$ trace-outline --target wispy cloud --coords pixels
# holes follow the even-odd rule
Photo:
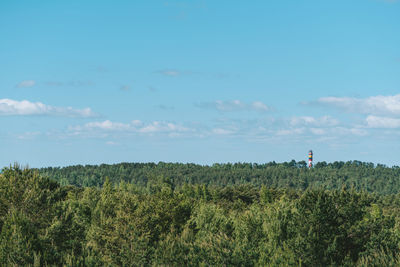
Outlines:
[[[357,113],[361,114],[388,115],[400,115],[400,94],[396,95],[390,96],[380,96],[382,95],[367,97],[369,98],[362,98],[340,97],[323,97],[318,99],[316,103],[323,105],[334,107],[347,112]]]
[[[269,111],[270,109],[267,105],[259,101],[254,101],[256,102],[251,103],[249,107],[250,107],[250,109],[258,111]]]
[[[116,146],[120,144],[119,143],[112,141],[108,141],[107,140],[106,145],[112,146]]]
[[[166,76],[174,77],[180,75],[181,73],[180,71],[173,69],[166,69],[164,70],[160,70],[155,72]]]
[[[297,139],[303,139],[305,142],[312,141],[318,142],[319,140],[323,140],[327,138],[331,140],[344,140],[353,137],[357,137],[366,136],[370,133],[366,129],[358,127],[353,127],[335,126],[333,127],[290,127],[284,128],[274,131],[276,136],[294,137]],[[323,137],[324,139],[320,139]]]
[[[293,126],[335,126],[339,124],[338,120],[329,116],[323,116],[319,118],[314,117],[310,116],[298,116],[296,117],[292,117],[290,120],[290,125]]]
[[[74,81],[70,81],[66,82],[62,81],[48,81],[44,83],[44,85],[52,87],[64,87],[62,86],[71,87],[83,87],[92,86],[95,84],[91,81],[81,81],[78,80]]]
[[[168,122],[161,122],[155,121],[150,124],[146,125],[138,130],[139,132],[144,133],[149,133],[168,132],[185,132],[190,131],[190,129],[185,127],[184,126]]]
[[[264,112],[269,111],[272,109],[265,104],[259,101],[257,101],[250,103],[245,103],[241,101],[237,100],[230,101],[226,101],[216,100],[218,101],[210,102],[204,102],[195,104],[196,106],[200,108],[213,109],[223,112],[240,111],[255,111]]]
[[[235,132],[235,131],[227,129],[221,128],[215,128],[211,130],[212,133],[218,135],[227,135],[234,134]]]
[[[275,142],[285,144],[290,143],[307,142],[325,142],[329,140],[334,143],[348,143],[369,136],[385,134],[384,131],[376,128],[400,128],[400,119],[396,120],[390,119],[382,120],[382,118],[371,117],[363,124],[355,125],[346,125],[341,123],[336,119],[329,116],[316,117],[306,116],[298,116],[300,117],[283,118],[265,117],[251,120],[237,119],[222,119],[206,123],[198,123],[192,122],[188,123],[164,121],[155,121],[145,122],[138,120],[134,120],[127,122],[121,122],[109,120],[98,121],[94,121],[79,125],[71,126],[64,132],[55,132],[50,135],[59,138],[99,138],[105,141],[116,140],[123,143],[133,138],[140,137],[153,138],[151,137],[184,138],[230,138],[239,139],[245,142]]]
[[[20,134],[16,135],[17,139],[22,140],[32,140],[41,135],[41,132],[36,131],[34,132],[27,132]]]
[[[18,88],[26,88],[33,87],[36,83],[36,81],[34,80],[25,80],[20,82],[15,86]]]
[[[104,120],[106,121],[98,122],[91,122],[87,123],[83,126],[79,126],[71,127],[70,129],[78,131],[85,130],[97,130],[95,129],[106,130],[115,131],[128,130],[131,128],[131,124],[120,123],[118,122],[113,122],[109,120]]]
[[[300,135],[304,133],[306,129],[304,128],[290,128],[286,129],[280,129],[275,132],[275,133],[277,136],[290,135]]]
[[[107,133],[116,133],[121,132],[125,133],[148,134],[160,134],[165,133],[169,134],[174,133],[181,133],[190,132],[194,130],[179,124],[170,122],[158,121],[154,121],[149,123],[145,123],[139,120],[134,120],[127,123],[115,122],[108,120],[104,121],[96,122],[90,122],[83,125],[73,126],[69,127],[69,131],[74,133],[74,135],[84,134],[88,132],[96,132],[100,134]]]
[[[163,110],[173,110],[176,109],[172,106],[169,106],[161,104],[159,105],[156,106],[156,107]]]
[[[18,101],[9,99],[0,99],[0,115],[4,116],[11,115],[22,115],[26,116],[31,115],[49,115],[56,116],[79,117],[93,117],[97,115],[89,108],[80,109],[76,109],[71,107],[59,107],[47,105],[40,102],[31,102],[27,100]]]
[[[371,115],[366,118],[366,120],[367,126],[371,128],[400,128],[400,119],[387,117],[375,116]]]
[[[354,142],[355,139],[370,135],[370,130],[362,125],[343,125],[336,119],[329,116],[316,117],[306,116],[300,116],[289,118],[263,118],[255,120],[233,120],[227,119],[215,124],[211,131],[207,131],[207,136],[222,136],[232,138],[238,138],[249,141],[260,142],[270,142],[288,144],[286,143],[311,142],[326,142],[327,139],[333,142]]]

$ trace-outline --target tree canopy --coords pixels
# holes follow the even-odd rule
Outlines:
[[[4,169],[0,175],[0,266],[188,266],[385,266],[398,266],[400,262],[399,194],[377,194],[361,190],[356,187],[327,188],[328,182],[303,188],[284,183],[280,184],[257,183],[251,184],[252,178],[243,174],[258,170],[281,177],[297,173],[297,177],[317,177],[326,171],[325,181],[333,181],[329,174],[342,175],[341,170],[363,169],[370,168],[371,173],[395,174],[398,169],[378,166],[359,165],[353,162],[335,166],[330,164],[310,170],[292,163],[263,165],[246,164],[216,165],[211,167],[181,164],[139,164],[138,169],[148,176],[147,181],[136,179],[137,175],[118,180],[122,173],[132,173],[127,164],[99,166],[108,177],[99,176],[96,186],[63,185],[62,179],[69,179],[73,175],[65,175],[67,170],[78,170],[75,174],[99,173],[94,166],[35,170],[13,166]],[[232,174],[226,182],[213,180],[224,172],[220,169]],[[61,184],[49,178],[52,172],[61,174],[54,176]],[[75,183],[85,178],[77,175]],[[175,173],[176,177],[169,177],[169,173]],[[201,170],[208,170],[201,177]],[[190,179],[201,179],[195,183]],[[354,180],[349,175],[347,180]]]
[[[102,186],[107,176],[112,184],[118,184],[123,181],[141,187],[145,187],[162,179],[166,179],[175,187],[180,187],[186,184],[201,184],[217,186],[224,186],[246,184],[257,186],[264,185],[275,188],[289,188],[303,190],[310,188],[340,189],[344,186],[352,187],[358,191],[363,191],[385,195],[400,193],[400,168],[396,166],[388,167],[384,165],[356,161],[325,163],[327,162],[319,162],[313,168],[308,169],[305,161],[297,162],[293,160],[289,162],[279,163],[272,162],[263,164],[249,163],[237,163],[215,164],[211,166],[206,166],[194,164],[170,163],[124,163],[109,165],[105,164],[99,165],[78,165],[61,168],[57,167],[42,168],[38,170],[41,175],[55,180],[64,185],[87,186]]]

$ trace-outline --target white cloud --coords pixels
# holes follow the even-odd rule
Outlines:
[[[258,111],[262,112],[269,111],[270,109],[267,105],[259,101],[257,101],[250,103],[245,103],[239,100],[228,101],[224,101],[219,100],[212,102],[205,102],[197,104],[198,107],[203,108],[215,109],[219,111],[225,112],[236,111]]]
[[[371,128],[400,128],[400,119],[386,117],[382,117],[370,115],[366,118],[367,126]]]
[[[87,123],[82,126],[74,126],[70,127],[68,129],[76,135],[80,133],[91,132],[97,132],[101,133],[108,132],[117,132],[132,133],[145,134],[168,133],[180,133],[189,132],[193,130],[191,129],[175,123],[167,122],[154,121],[150,123],[144,123],[139,120],[134,120],[128,123],[113,122],[109,120],[98,122],[91,122]]]
[[[299,117],[292,117],[290,121],[290,125],[295,126],[301,125],[306,126],[334,126],[339,124],[339,121],[329,116],[325,116],[318,118],[313,117],[309,116],[301,116]]]
[[[114,146],[118,145],[118,143],[113,141],[107,141],[106,144],[110,146]]]
[[[310,130],[313,134],[318,135],[324,135],[326,132],[326,130],[319,128],[310,128]]]
[[[259,101],[256,101],[252,103],[251,106],[254,110],[263,111],[268,111],[270,108],[265,104]]]
[[[135,120],[131,121],[131,124],[135,126],[139,126],[143,124],[143,122],[139,120]]]
[[[287,135],[299,135],[304,133],[305,129],[303,128],[295,128],[291,129],[281,129],[276,131],[276,135],[280,136]]]
[[[33,80],[25,80],[20,82],[15,86],[19,88],[25,88],[32,87],[37,83]]]
[[[364,129],[356,127],[349,127],[351,128],[345,127],[336,127],[331,129],[331,134],[335,136],[347,136],[351,135],[360,136],[364,136],[368,135],[368,131]]]
[[[400,94],[396,95],[390,96],[373,96],[366,98],[335,97],[325,97],[319,98],[317,102],[321,104],[328,105],[341,109],[348,112],[359,113],[364,114],[387,115],[400,115]]]
[[[242,110],[246,108],[246,104],[238,100],[228,101],[222,101],[218,100],[214,102],[216,103],[210,103],[211,105],[215,105],[215,108],[220,111],[233,111]]]
[[[256,126],[252,128],[254,135],[264,135],[266,134],[282,138],[292,137],[298,139],[311,140],[319,140],[316,138],[328,138],[339,139],[345,137],[351,138],[353,136],[365,136],[369,134],[369,130],[361,126],[342,126],[338,120],[330,116],[315,117],[309,116],[300,116],[286,119],[284,118],[275,120],[272,124],[268,125],[264,128],[270,131],[264,131],[256,130]]]
[[[226,135],[233,134],[234,132],[234,131],[221,128],[214,128],[213,130],[212,128],[212,133],[218,135]]]
[[[248,139],[255,139],[259,140],[264,139],[278,138],[281,142],[289,141],[290,138],[295,138],[290,141],[303,139],[306,143],[309,140],[314,140],[314,138],[331,137],[335,139],[346,138],[351,138],[355,136],[365,136],[369,134],[369,130],[361,126],[342,126],[340,122],[335,118],[328,116],[315,117],[307,116],[299,116],[301,117],[281,118],[272,118],[274,117],[249,120],[243,120],[223,119],[214,124],[210,131],[207,131],[208,136],[223,134]]]
[[[349,127],[336,126],[332,127],[292,127],[282,128],[274,131],[274,134],[279,137],[285,136],[296,137],[302,139],[306,141],[313,140],[317,141],[319,140],[323,140],[327,138],[334,140],[343,140],[343,137],[348,138],[354,136],[358,137],[362,136],[366,136],[369,134],[367,130],[362,128],[356,127]],[[318,137],[316,140],[316,135]]]
[[[324,142],[323,140],[335,140],[339,142],[353,141],[357,138],[374,134],[371,128],[374,125],[370,124],[370,129],[366,125],[346,126],[342,125],[335,119],[328,116],[318,117],[302,116],[304,117],[286,118],[266,118],[250,120],[244,120],[222,119],[209,124],[194,123],[186,124],[164,121],[155,121],[145,122],[138,120],[133,120],[129,122],[120,122],[108,120],[89,122],[81,125],[70,127],[64,135],[66,137],[95,138],[100,138],[105,139],[105,142],[109,140],[122,140],[131,138],[136,136],[141,137],[161,136],[173,138],[179,137],[202,138],[231,137],[243,139],[243,141],[253,141],[268,140],[275,142],[285,143],[290,142]]]
[[[180,125],[179,125],[172,123],[155,121],[150,124],[146,125],[138,130],[138,132],[145,133],[167,132],[184,132],[189,131],[189,129]]]
[[[130,128],[130,125],[128,124],[120,123],[116,122],[112,122],[108,120],[101,122],[91,122],[86,124],[84,128],[91,129],[112,130],[126,130]]]
[[[27,132],[17,135],[16,137],[21,140],[30,140],[34,139],[38,136],[42,134],[41,133],[36,131],[37,132]]]
[[[0,115],[6,116],[9,115],[52,115],[57,116],[80,117],[92,117],[96,115],[90,108],[80,109],[75,109],[71,107],[57,107],[44,104],[40,102],[32,102],[25,100],[19,101],[8,99],[0,99]]]

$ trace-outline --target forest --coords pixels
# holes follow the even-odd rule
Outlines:
[[[202,184],[221,187],[245,184],[249,184],[259,187],[263,185],[274,188],[289,188],[303,190],[308,188],[339,189],[345,186],[364,191],[383,195],[400,193],[400,167],[396,166],[390,167],[380,164],[367,163],[358,161],[338,162],[328,163],[319,161],[313,168],[309,169],[305,161],[297,162],[293,160],[289,162],[278,163],[272,162],[263,164],[249,163],[237,163],[215,164],[211,166],[194,164],[172,163],[124,163],[109,165],[105,164],[99,165],[78,165],[61,168],[53,167],[38,169],[41,175],[58,181],[62,185],[73,185],[81,187],[101,187],[107,176],[111,183],[117,185],[122,181],[141,187],[145,187],[161,179],[168,179],[173,187],[180,187],[186,184]]]
[[[309,170],[304,162],[291,161],[283,163],[252,164],[248,163],[203,165],[172,163],[125,163],[110,165],[93,165],[35,169],[15,165],[3,168],[0,178],[0,266],[400,266],[400,169],[396,166],[390,167],[355,161],[347,162],[319,163]]]

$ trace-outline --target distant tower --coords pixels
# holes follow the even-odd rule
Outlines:
[[[313,153],[311,149],[308,154],[308,166],[310,169],[313,165]]]

